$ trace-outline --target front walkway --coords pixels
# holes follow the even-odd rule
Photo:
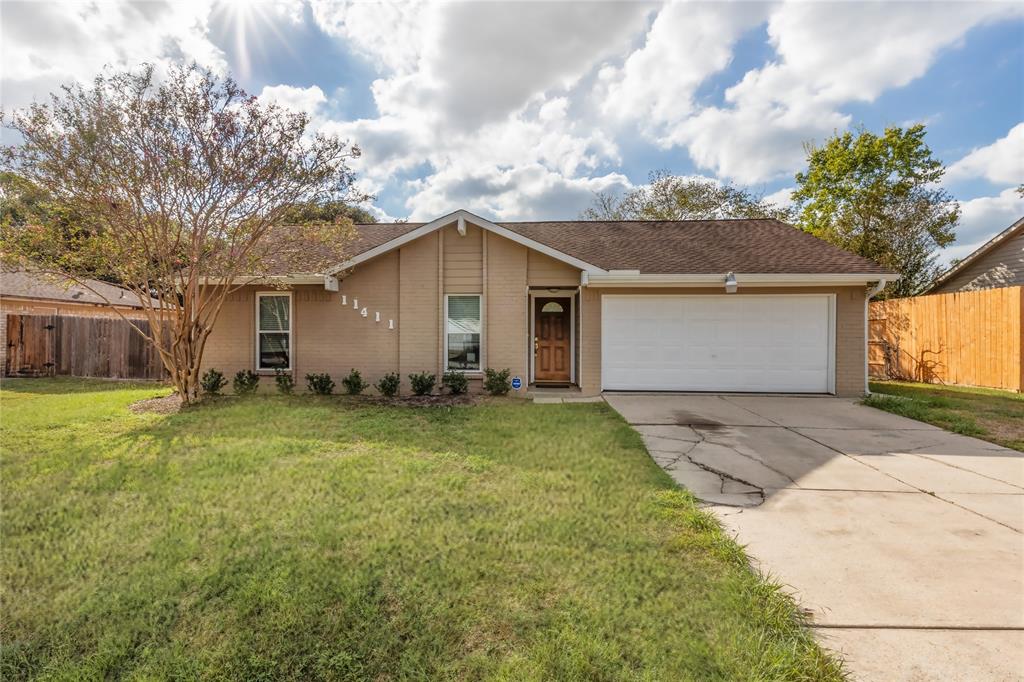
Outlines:
[[[764,571],[788,585],[810,613],[824,645],[841,652],[857,679],[898,680],[1020,680],[1024,673],[1024,454],[841,399],[816,397],[606,394],[605,399],[641,433],[653,458],[677,481],[709,504]]]

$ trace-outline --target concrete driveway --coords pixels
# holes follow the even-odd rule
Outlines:
[[[679,483],[710,505],[763,570],[790,587],[812,617],[822,643],[842,654],[856,679],[899,680],[1022,680],[1024,671],[1024,454],[837,398],[815,397],[608,394],[604,398],[641,433],[653,458]]]

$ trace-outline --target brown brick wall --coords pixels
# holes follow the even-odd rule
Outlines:
[[[442,374],[443,293],[484,293],[484,365],[510,369],[526,382],[528,376],[529,330],[528,289],[533,275],[546,278],[534,280],[536,286],[576,286],[579,271],[568,266],[550,267],[546,257],[493,233],[486,236],[486,265],[483,261],[484,244],[479,228],[468,226],[470,233],[461,238],[453,229],[425,236],[358,267],[342,281],[339,293],[327,293],[320,285],[294,287],[294,332],[296,380],[302,386],[304,373],[327,371],[338,381],[353,367],[359,369],[367,381],[374,382],[384,373],[397,370],[402,375],[404,390],[408,390],[407,374],[422,370]],[[836,294],[836,387],[838,395],[858,395],[864,392],[864,287],[746,288],[735,294],[830,293]],[[204,368],[216,367],[229,375],[254,366],[255,286],[240,291],[225,306],[204,356]],[[599,393],[601,378],[600,298],[603,293],[722,294],[722,289],[586,289],[577,298],[577,377],[585,394]],[[364,319],[352,307],[354,297],[369,310]],[[481,276],[479,282],[469,276],[478,261]],[[395,319],[396,330],[387,330],[387,319]],[[372,322],[375,311],[381,311],[382,323]],[[340,306],[340,295],[348,296],[348,307]],[[486,288],[482,277],[486,269]]]

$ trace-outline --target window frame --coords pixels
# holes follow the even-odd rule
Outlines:
[[[481,374],[486,366],[484,361],[485,351],[485,333],[483,295],[479,293],[446,293],[444,297],[443,324],[443,372],[454,371],[472,375]],[[449,297],[475,297],[479,300],[480,333],[480,348],[478,361],[479,369],[471,369],[449,368],[449,361]]]
[[[254,359],[254,365],[256,373],[273,374],[278,369],[284,372],[292,372],[295,365],[295,350],[293,329],[294,325],[294,304],[293,291],[261,291],[256,293],[255,300],[255,316],[254,324],[255,328]],[[261,299],[266,297],[288,297],[288,327],[287,331],[288,339],[288,366],[283,368],[264,368],[260,367],[260,339],[262,333],[285,333],[280,330],[260,330],[260,305]]]

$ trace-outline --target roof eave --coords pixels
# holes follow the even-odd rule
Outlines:
[[[898,273],[733,273],[738,286],[780,287],[801,286],[841,286],[864,285],[882,280],[891,281],[901,278]],[[604,274],[587,273],[581,284],[590,287],[700,287],[723,286],[728,273],[693,273],[663,274],[625,273],[612,271]]]
[[[469,212],[463,209],[459,209],[366,251],[328,269],[326,274],[332,276],[385,253],[449,225],[457,223],[462,219],[490,232],[494,233],[584,271],[596,273],[605,273],[604,269],[529,238]]]

